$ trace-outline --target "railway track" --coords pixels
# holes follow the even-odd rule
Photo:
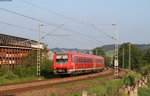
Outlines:
[[[73,82],[85,80],[89,80],[101,77],[113,76],[114,71],[112,70],[114,69],[109,69],[103,72],[91,74],[72,77],[62,78],[49,79],[45,80],[34,81],[30,82],[18,83],[10,84],[0,85],[0,95],[10,95],[21,92],[29,91],[33,90],[38,89],[48,88],[56,85],[59,85]]]

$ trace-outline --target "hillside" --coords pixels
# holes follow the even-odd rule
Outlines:
[[[85,53],[90,54],[91,52],[91,50],[84,49],[70,48],[71,49],[67,48],[52,48],[52,51],[57,53],[61,53],[72,52]]]
[[[59,53],[64,52],[74,52],[83,53],[92,54],[92,51],[87,49],[83,49],[73,48],[68,49],[70,48],[52,48],[52,51],[55,52]],[[105,45],[101,47],[105,50],[105,51],[108,56],[112,56],[115,48],[115,45],[113,44],[109,45]],[[150,44],[135,44],[136,46],[142,50],[146,50],[146,49],[150,48]]]
[[[146,50],[146,49],[150,48],[150,44],[135,44],[136,46],[142,50]],[[103,47],[105,51],[114,50],[115,46],[116,45],[113,44],[109,45],[105,45],[101,47]]]

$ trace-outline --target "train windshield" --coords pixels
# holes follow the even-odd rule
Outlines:
[[[68,55],[66,54],[60,54],[56,56],[56,63],[59,64],[64,64],[68,63]]]

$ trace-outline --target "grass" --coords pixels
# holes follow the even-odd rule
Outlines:
[[[15,78],[11,80],[7,79],[4,77],[0,77],[0,84],[4,84],[15,83],[22,82],[33,81],[37,80],[36,76],[28,76],[30,77],[19,78]]]
[[[146,88],[139,88],[138,93],[139,96],[150,96],[150,87]]]
[[[13,70],[10,70],[5,67],[3,68],[1,68],[0,71],[0,84],[7,84],[12,83],[25,82],[38,80],[37,79],[36,75],[35,77],[36,70],[35,70],[32,68],[26,69],[28,68],[17,68]],[[41,78],[43,79],[42,76]]]
[[[54,86],[54,88],[66,87],[73,86],[78,84],[80,85],[84,83],[85,85],[85,83],[90,85],[87,90],[88,92],[88,94],[96,94],[98,96],[112,96],[109,94],[113,94],[116,93],[119,89],[119,87],[120,89],[123,83],[123,80],[121,79],[109,81],[109,79],[107,78],[97,78],[97,79],[82,81],[80,81],[72,83],[60,85]],[[81,96],[82,92],[82,90],[78,91],[80,92],[75,92],[68,95],[63,95],[66,96]]]
[[[115,93],[119,90],[120,87],[121,89],[122,84],[122,80],[120,79],[118,80],[116,80],[108,81],[103,84],[99,85],[100,86],[95,85],[87,91],[89,92],[87,93],[92,94],[96,94],[98,96],[110,96]]]
[[[119,79],[111,80],[111,81],[107,78],[95,78],[97,79],[82,81],[76,82],[62,85],[54,86],[54,88],[66,87],[73,86],[78,84],[81,85],[82,83],[86,84],[84,83],[91,85],[87,88],[88,94],[92,95],[95,94],[97,96],[117,96],[115,95],[120,96],[127,96],[127,93],[126,95],[122,89],[121,89],[125,82],[124,83],[125,78],[121,79]],[[141,74],[130,70],[125,70],[128,72],[128,76],[126,77],[127,79],[129,75],[130,76],[134,78],[138,78],[138,79],[142,78],[142,75]],[[82,90],[77,91],[79,92],[75,92],[68,94],[70,95],[63,95],[66,96],[81,96],[82,94]],[[140,95],[143,96],[145,95]]]
[[[140,79],[143,77],[141,74],[131,70],[127,69],[125,70],[129,73],[127,74],[135,78]]]
[[[75,82],[66,84],[53,86],[53,88],[58,88],[58,89],[62,87],[69,87],[77,85],[81,85],[82,87],[82,84],[86,84],[89,85],[83,88],[87,88],[88,94],[96,94],[96,96],[111,96],[115,95],[120,96],[126,96],[126,94],[124,94],[123,90],[120,90],[121,88],[124,84],[124,82],[125,78],[121,79],[110,80],[110,79],[106,77],[104,78],[98,78],[91,80],[87,80]],[[0,79],[0,84],[4,84],[20,82],[24,82],[37,80],[36,76],[30,76],[22,78],[20,78],[16,76],[10,72],[7,76],[1,76]],[[147,89],[142,88],[138,90],[140,95],[138,96],[149,96],[150,92],[150,88],[145,88]],[[133,71],[129,70],[125,70],[128,72],[128,76],[132,76],[132,77],[140,79],[141,77],[142,79],[142,75]],[[81,96],[82,92],[82,90],[78,89],[78,92],[72,91],[74,92],[64,95],[65,96]],[[53,92],[53,93],[49,95],[52,96],[57,96],[57,93]],[[69,91],[70,92],[73,90]],[[144,95],[147,94],[149,95]]]

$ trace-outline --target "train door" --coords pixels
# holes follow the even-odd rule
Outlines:
[[[75,62],[76,59],[74,55],[72,55],[71,58],[71,65],[72,69],[75,69],[75,64],[76,60]]]
[[[93,62],[94,66],[93,66],[95,70],[96,68],[96,59],[94,57]]]

